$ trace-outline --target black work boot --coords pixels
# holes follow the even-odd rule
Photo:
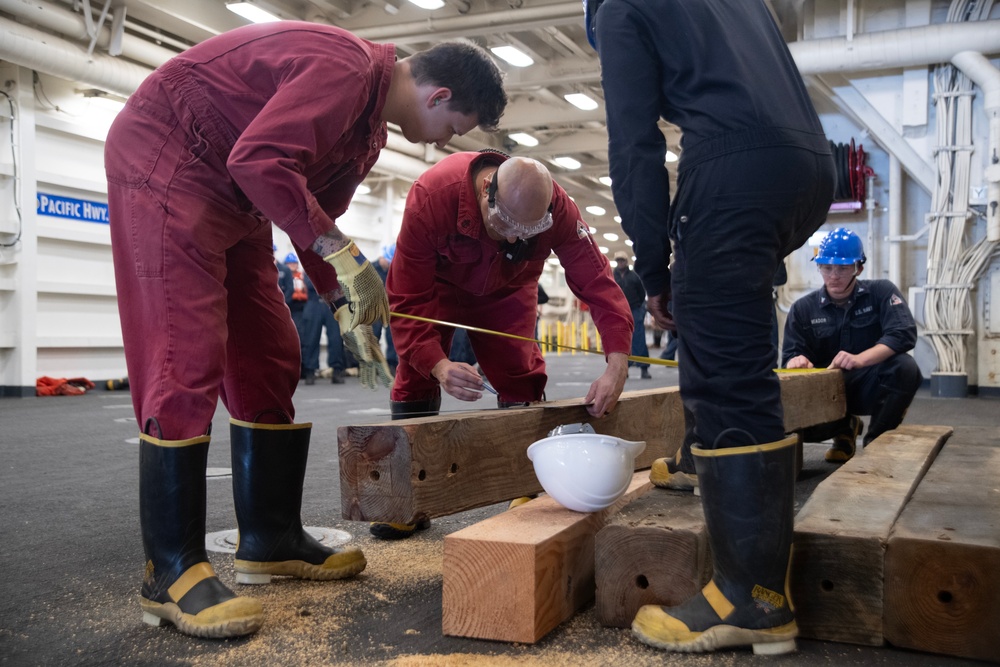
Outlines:
[[[772,443],[710,450],[693,447],[706,523],[714,561],[714,574],[708,585],[692,598],[677,607],[645,605],[638,612],[632,624],[633,632],[639,640],[654,647],[683,652],[706,652],[724,648],[751,645],[757,654],[779,654],[795,650],[795,638],[798,632],[788,591],[788,568],[793,531],[795,436]]]
[[[140,437],[140,507],[142,538],[147,561],[140,599],[144,622],[155,627],[170,622],[183,634],[208,638],[227,638],[250,634],[259,629],[263,620],[262,605],[255,599],[237,596],[220,582],[208,560],[205,548],[206,472],[209,435],[176,442],[158,439],[143,433]]]
[[[682,445],[673,458],[661,458],[654,460],[650,469],[650,481],[657,487],[681,491],[692,491],[694,495],[700,495],[695,464],[691,451],[692,444],[695,440],[694,431],[694,416],[685,406],[684,410],[685,424],[685,435]]]
[[[884,393],[873,410],[867,431],[863,439],[863,446],[867,446],[871,441],[887,431],[897,428],[902,422],[914,396],[909,393],[903,393],[887,389],[883,389]]]
[[[859,417],[851,415],[844,420],[843,428],[832,437],[833,443],[825,454],[825,461],[833,463],[843,463],[853,458],[856,451],[856,443],[863,427],[863,422]]]
[[[232,450],[234,498],[239,532],[239,538],[234,562],[237,582],[245,584],[267,584],[273,574],[313,580],[331,580],[351,577],[365,569],[366,560],[362,552],[354,546],[332,548],[324,546],[303,529],[300,515],[311,428],[311,424],[272,424],[252,423],[230,419]]]
[[[429,399],[418,401],[390,401],[391,419],[396,420],[419,417],[435,416],[439,414],[441,401],[440,394]],[[419,530],[425,530],[430,527],[430,519],[423,518],[414,523],[374,522],[370,523],[370,533],[377,538],[387,540],[397,540],[409,538]]]

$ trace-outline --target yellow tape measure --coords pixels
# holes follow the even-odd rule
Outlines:
[[[391,312],[390,316],[419,321],[493,335],[565,349],[604,356],[604,353],[591,349],[565,345],[551,342],[546,342],[533,338],[467,325],[407,314]],[[628,361],[673,367],[678,367],[678,361],[633,355],[628,355]],[[785,369],[777,368],[774,372],[791,373],[804,373],[820,371],[824,368],[800,369]]]

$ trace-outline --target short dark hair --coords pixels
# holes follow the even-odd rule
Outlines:
[[[507,96],[503,86],[503,73],[489,54],[482,48],[468,41],[454,40],[440,43],[425,51],[419,52],[410,57],[412,75],[418,86],[429,83],[450,89],[453,94],[448,104],[451,108],[463,114],[476,114],[480,128],[487,132],[496,130],[507,103]]]

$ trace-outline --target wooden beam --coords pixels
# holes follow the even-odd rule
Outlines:
[[[645,472],[635,474],[624,496],[608,509],[593,513],[579,513],[564,508],[547,495],[446,536],[444,540],[442,618],[442,631],[447,635],[526,643],[536,642],[591,600],[594,594],[594,542],[596,533],[611,515],[652,487]]]
[[[800,633],[802,637],[880,646],[883,642],[883,613],[884,554],[892,526],[952,430],[942,426],[902,426],[896,430],[885,433],[819,485],[797,515],[791,572],[791,589]]]
[[[599,420],[591,417],[579,399],[547,402],[529,408],[479,411],[359,426],[341,426],[338,433],[342,517],[353,520],[411,522],[420,517],[437,517],[540,492],[526,448],[558,425],[589,422],[597,432],[631,440],[644,440],[648,445],[636,461],[636,469],[648,468],[656,458],[673,455],[681,445],[684,431],[682,405],[677,387],[623,393],[615,411]],[[837,420],[846,412],[841,372],[837,370],[812,373],[779,373],[787,431]]]
[[[644,604],[678,605],[695,595],[712,577],[713,565],[700,497],[688,493],[654,489],[609,519],[607,525],[598,532],[595,545],[596,614],[598,622],[607,627],[629,628],[638,610]]]
[[[894,646],[988,661],[1000,660],[1000,487],[1000,448],[959,443],[952,439],[937,458],[897,521],[887,547],[885,562],[885,638]]]

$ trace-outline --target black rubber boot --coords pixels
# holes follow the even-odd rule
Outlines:
[[[391,419],[396,420],[419,417],[435,416],[439,414],[441,401],[440,394],[432,398],[420,401],[390,401]],[[430,520],[425,518],[413,523],[377,522],[370,523],[370,533],[377,538],[387,540],[397,540],[409,538],[419,530],[425,530],[430,527]]]
[[[725,648],[752,645],[756,654],[779,654],[795,650],[795,638],[798,632],[788,592],[788,566],[793,534],[794,473],[796,437],[790,437],[773,443],[711,450],[692,447],[699,478],[705,517],[714,561],[714,575],[708,585],[691,599],[676,607],[642,606],[632,624],[633,633],[644,643],[673,651],[702,652]]]
[[[208,560],[205,548],[206,471],[209,436],[177,441],[167,441],[140,434],[140,507],[142,539],[147,561],[140,599],[144,622],[155,627],[170,622],[183,634],[208,638],[227,638],[250,634],[259,629],[263,619],[262,605],[255,599],[237,596],[220,582]]]
[[[366,560],[362,552],[354,546],[332,548],[322,545],[303,529],[300,513],[311,429],[311,424],[264,424],[230,420],[232,451],[234,499],[239,531],[239,538],[235,559],[236,581],[243,584],[268,584],[272,575],[281,575],[314,580],[333,580],[354,576],[365,568]]]

